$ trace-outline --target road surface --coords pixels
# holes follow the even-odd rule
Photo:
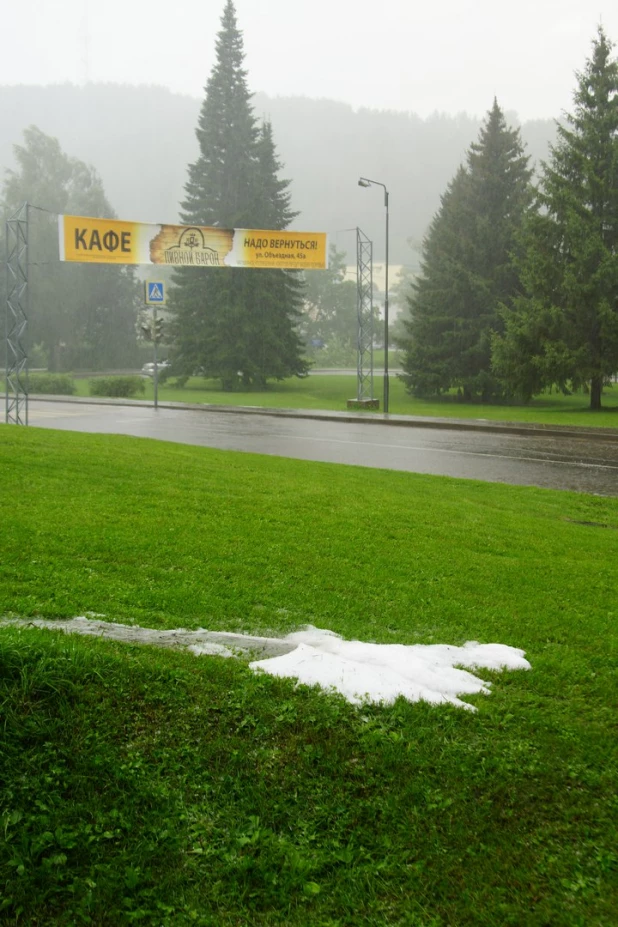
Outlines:
[[[160,408],[156,410],[149,406],[29,400],[29,422],[31,426],[95,433],[114,433],[217,448],[303,459],[475,479],[486,481],[572,490],[618,497],[618,435],[612,437],[503,433],[490,430],[467,430],[416,426],[327,418],[320,420],[280,414],[244,414],[222,411]]]

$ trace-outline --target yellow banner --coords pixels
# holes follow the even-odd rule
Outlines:
[[[327,267],[327,237],[325,233],[263,230],[223,229],[211,227],[159,225],[75,216],[59,216],[60,261],[72,262],[210,267],[282,268],[293,270],[323,269]]]

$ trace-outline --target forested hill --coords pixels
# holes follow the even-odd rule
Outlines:
[[[354,235],[341,231],[358,225],[375,241],[376,259],[383,259],[384,213],[381,189],[360,189],[356,182],[361,175],[386,183],[391,193],[391,262],[415,264],[418,256],[409,245],[420,240],[439,205],[439,199],[472,142],[477,138],[481,118],[464,115],[451,116],[436,114],[424,120],[412,113],[353,109],[349,105],[328,100],[293,97],[270,98],[258,93],[254,99],[256,114],[271,119],[285,177],[291,178],[293,205],[301,213],[294,225],[300,229],[328,231],[339,248],[353,254]],[[103,179],[106,193],[120,217],[153,222],[178,222],[179,203],[182,198],[188,163],[197,157],[197,145],[194,133],[201,101],[158,87],[95,84],[79,87],[69,85],[0,87],[0,169],[13,167],[12,145],[21,142],[23,129],[32,124],[58,139],[65,152],[94,165]],[[548,120],[525,123],[521,130],[533,162],[546,157],[548,142],[555,138],[554,122]],[[493,103],[488,91],[487,108]]]

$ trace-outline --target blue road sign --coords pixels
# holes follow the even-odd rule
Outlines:
[[[165,284],[161,281],[147,281],[145,285],[145,302],[149,305],[164,305],[166,301]]]

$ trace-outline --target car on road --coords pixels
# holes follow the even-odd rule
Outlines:
[[[155,365],[153,361],[148,363],[144,364],[141,370],[141,376],[146,377],[154,377]],[[168,370],[171,366],[167,360],[163,360],[157,363],[157,365],[159,374],[163,372]]]

